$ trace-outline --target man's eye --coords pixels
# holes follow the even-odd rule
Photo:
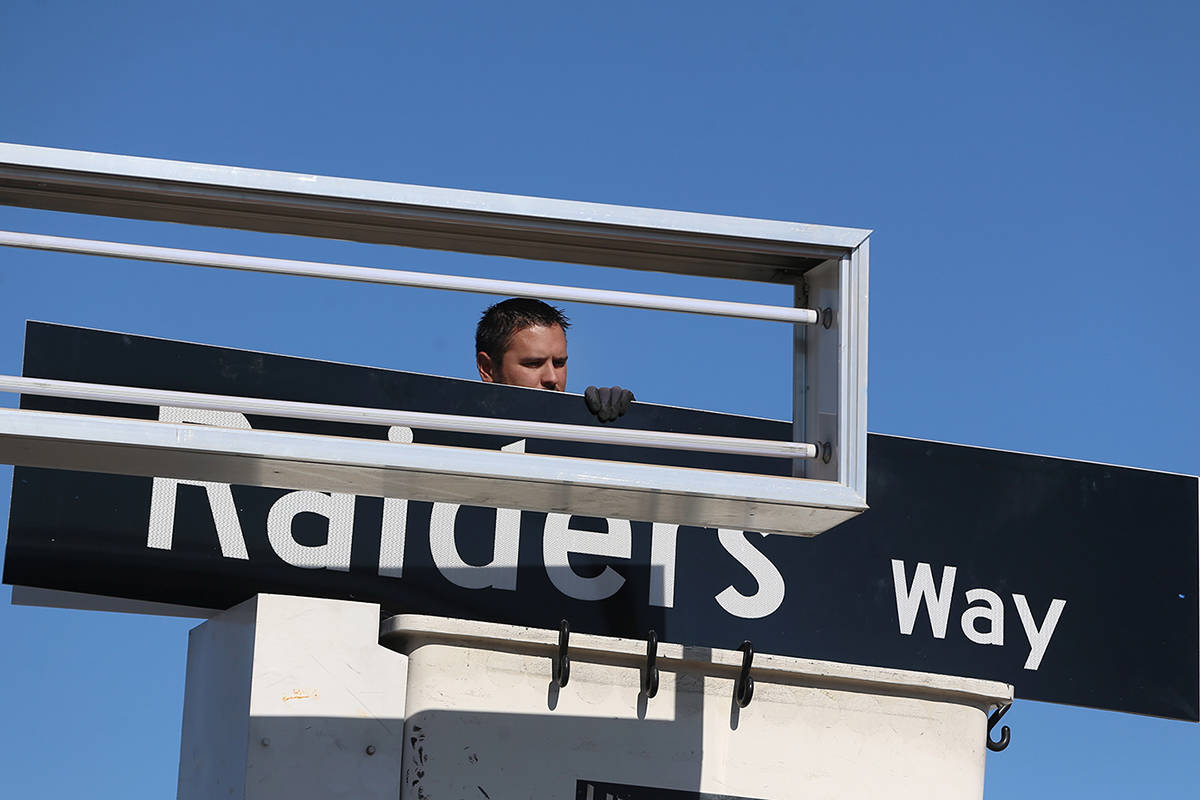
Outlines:
[[[561,368],[567,365],[567,359],[555,359],[553,363],[556,368]]]
[[[523,367],[530,368],[536,368],[541,365],[542,361],[538,360],[530,361],[529,360],[521,362]]]

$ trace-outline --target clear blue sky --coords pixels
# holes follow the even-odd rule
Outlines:
[[[583,11],[564,3],[46,2],[7,0],[0,7],[0,141],[532,195],[872,228],[870,426],[874,431],[1200,474],[1196,231],[1200,197],[1197,5],[1183,2],[891,3],[605,3]],[[465,377],[472,374],[470,333],[483,298],[12,251],[0,253],[0,373],[19,373],[23,322],[30,318]],[[11,797],[160,798],[174,793],[188,620],[10,607],[7,586],[0,592],[0,791]],[[574,307],[570,389],[619,381],[647,400],[779,417],[789,415],[787,336],[768,324],[701,321],[633,311]],[[1006,719],[1015,729],[1010,750],[987,757],[988,798],[1198,796],[1200,726],[1020,701]],[[0,209],[0,228],[611,287],[614,273],[582,268]],[[787,302],[778,286],[723,286],[650,274],[618,273],[623,288]],[[0,473],[5,510],[10,467]]]

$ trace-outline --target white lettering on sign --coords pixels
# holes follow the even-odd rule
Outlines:
[[[227,558],[249,559],[241,526],[229,484],[155,477],[152,484],[147,544],[150,548],[171,550],[173,542],[177,489],[180,484],[205,488],[222,555]],[[190,423],[244,429],[251,429],[248,419],[242,413],[169,407],[160,407],[159,421],[175,423]]]
[[[546,519],[543,540],[543,558],[548,578],[560,592],[575,599],[597,601],[613,596],[626,580],[610,566],[605,566],[599,575],[588,578],[579,575],[569,564],[569,552],[624,559],[630,558],[632,547],[632,532],[629,520],[605,519],[607,532],[595,532],[571,528],[572,515],[561,513],[548,513]]]
[[[1052,600],[1041,626],[1037,626],[1024,594],[1013,594],[1014,602],[1027,637],[1031,646],[1031,651],[1024,665],[1025,669],[1036,670],[1040,664],[1051,637],[1057,625],[1066,604],[1065,600],[1059,599]]]
[[[433,504],[429,527],[429,539],[431,552],[435,565],[445,578],[456,585],[467,589],[497,588],[507,590],[516,590],[520,524],[520,511],[508,509],[496,509],[492,559],[485,565],[472,565],[462,558],[456,545],[456,525],[460,504],[438,502]]]
[[[429,532],[431,553],[436,566],[446,579],[458,586],[470,589],[494,588],[516,591],[517,583],[521,511],[514,509],[496,509],[492,559],[486,565],[472,565],[463,560],[456,545],[456,523],[460,505],[452,503],[433,503]],[[525,439],[501,447],[501,451],[523,453],[525,449]]]
[[[296,490],[283,494],[269,509],[265,533],[270,546],[283,562],[300,568],[350,571],[356,495]],[[604,531],[591,531],[573,527],[570,514],[547,513],[541,538],[544,566],[551,583],[567,597],[596,602],[613,596],[625,585],[626,578],[608,564],[593,576],[580,575],[570,564],[571,553],[625,560],[632,558],[632,524],[625,519],[603,519]],[[516,509],[496,509],[491,560],[486,564],[468,564],[458,549],[455,532],[460,507],[457,503],[435,502],[430,505],[429,544],[434,564],[446,580],[464,589],[516,589],[522,512]],[[172,549],[178,485],[204,488],[223,557],[249,559],[245,539],[229,484],[164,478],[153,478],[147,546],[168,551]],[[785,582],[778,568],[751,542],[755,539],[745,531],[720,529],[717,534],[720,544],[749,574],[758,585],[753,594],[744,594],[731,584],[713,598],[728,613],[747,620],[767,617],[779,608],[785,596]],[[650,537],[649,606],[674,608],[679,524],[652,523]],[[378,574],[390,578],[403,578],[409,500],[384,497],[379,541]],[[160,410],[160,421],[251,429],[243,414],[165,407]],[[324,517],[328,525],[324,543],[315,545],[298,542],[293,527],[296,516],[307,513]],[[411,427],[391,426],[386,434],[389,441],[409,445],[415,440]],[[1056,616],[1030,635],[1047,642],[1057,620]],[[525,452],[525,439],[501,447],[506,452]],[[920,600],[914,599],[913,618]]]
[[[655,607],[674,608],[674,595],[677,533],[680,525],[668,523],[653,523],[651,532],[650,577],[649,603]]]
[[[355,496],[350,494],[307,491],[293,491],[282,496],[270,508],[267,520],[267,537],[275,553],[284,561],[293,566],[310,569],[329,569],[339,571],[349,571],[351,555]],[[293,524],[295,517],[304,512],[326,517],[327,522],[327,540],[321,545],[305,545],[294,539]]]
[[[773,613],[782,604],[785,593],[784,579],[776,566],[748,541],[746,531],[720,529],[717,534],[721,544],[748,571],[758,584],[758,591],[752,595],[744,595],[731,585],[722,590],[715,598],[723,609],[734,616],[750,619],[765,617]],[[764,538],[768,534],[756,534]]]
[[[402,577],[407,521],[408,499],[384,498],[382,515],[378,575],[395,578]],[[388,432],[388,441],[409,444],[415,441],[412,428],[401,426],[390,426]]]
[[[891,562],[899,630],[902,635],[912,635],[920,609],[924,604],[930,623],[930,629],[934,638],[945,639],[951,608],[957,567],[947,565],[942,570],[940,584],[935,588],[932,570],[928,563],[918,562],[913,572],[912,583],[908,583],[905,562],[893,558]],[[960,619],[960,627],[965,637],[974,644],[1004,646],[1004,605],[1000,594],[985,588],[972,588],[963,593],[968,604]],[[1064,599],[1053,598],[1040,625],[1035,619],[1025,595],[1014,593],[1012,598],[1030,649],[1023,668],[1037,671],[1042,661],[1066,604]],[[985,605],[970,605],[981,602]],[[980,623],[986,623],[982,630]]]
[[[976,588],[966,591],[966,598],[969,603],[983,601],[987,605],[970,607],[963,613],[960,623],[964,635],[974,643],[983,644],[1003,645],[1003,636],[1004,616],[1002,599],[996,593],[984,588]],[[975,624],[977,620],[987,620],[989,627],[987,631],[979,631]]]
[[[916,568],[911,588],[900,591],[906,584],[903,561],[891,560],[900,630],[905,635],[912,634],[918,612],[923,599],[927,605],[932,634],[936,638],[945,638],[952,594],[957,567],[950,566],[943,569],[939,590],[935,589],[929,564],[921,563]]]

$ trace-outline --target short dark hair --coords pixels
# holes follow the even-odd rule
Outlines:
[[[530,327],[559,325],[565,332],[570,325],[569,320],[561,310],[542,301],[531,298],[511,298],[495,304],[484,311],[477,326],[475,338],[475,353],[483,352],[496,362],[501,361],[513,334]]]

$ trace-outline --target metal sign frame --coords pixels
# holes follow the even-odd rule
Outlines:
[[[507,256],[793,285],[797,307],[815,306],[797,317],[794,354],[794,442],[811,442],[815,458],[795,458],[791,477],[767,479],[675,467],[650,467],[563,457],[546,464],[531,456],[446,452],[399,446],[369,457],[315,440],[271,444],[247,431],[227,431],[221,442],[208,442],[198,462],[184,432],[150,424],[116,431],[110,423],[20,418],[21,411],[0,415],[0,452],[16,464],[99,469],[115,447],[138,456],[122,460],[149,475],[180,469],[195,477],[195,464],[203,461],[206,478],[240,482],[298,480],[327,491],[343,457],[359,480],[403,492],[488,505],[500,499],[524,508],[588,513],[599,508],[631,518],[735,527],[804,536],[819,534],[866,509],[866,393],[869,230],[627,207],[113,155],[0,143],[0,203],[35,208]],[[104,243],[30,242],[37,238],[15,233],[0,243],[235,269],[263,269],[248,257],[197,253],[164,255],[162,248]],[[726,315],[729,303],[637,298],[593,295],[587,301]],[[354,267],[294,263],[321,277],[394,282]],[[298,469],[282,468],[280,446]],[[439,286],[487,292],[486,286]],[[280,264],[270,264],[262,271],[284,271]]]

